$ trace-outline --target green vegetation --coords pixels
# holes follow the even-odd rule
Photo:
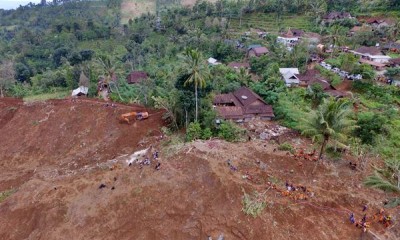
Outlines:
[[[293,146],[289,143],[285,142],[283,143],[278,146],[278,150],[285,151],[293,152],[294,150]]]
[[[306,118],[303,118],[300,127],[302,134],[312,137],[313,141],[315,140],[322,141],[318,160],[319,159],[322,159],[322,156],[325,150],[326,146],[329,141],[334,141],[335,146],[344,147],[344,144],[347,139],[347,135],[350,131],[356,127],[353,120],[348,119],[351,112],[348,107],[349,103],[345,100],[335,100],[331,98],[329,99],[324,99],[323,103],[320,105],[316,111],[311,111]]]
[[[244,190],[242,190],[244,194],[242,202],[243,206],[242,211],[246,214],[251,216],[255,218],[256,217],[261,214],[261,213],[266,206],[265,195],[260,193],[256,191],[251,195],[247,194]]]
[[[10,196],[17,191],[14,189],[9,189],[11,190],[6,190],[2,192],[0,192],[0,203],[2,203],[6,198]]]

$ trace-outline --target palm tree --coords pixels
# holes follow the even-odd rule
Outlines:
[[[184,66],[187,71],[188,76],[183,85],[186,86],[189,84],[193,84],[195,92],[195,121],[199,120],[198,119],[198,87],[203,88],[206,86],[206,81],[209,77],[209,71],[208,67],[202,57],[202,54],[196,49],[186,48],[184,54]]]
[[[333,49],[332,50],[331,56],[332,58],[335,51],[335,49],[343,43],[343,35],[345,30],[344,29],[344,28],[339,25],[333,25],[329,30],[329,37],[331,41]]]
[[[365,181],[365,185],[380,189],[385,191],[396,192],[400,193],[400,158],[396,158],[396,155],[393,159],[389,159],[385,161],[386,168],[384,169],[375,168],[375,174],[371,176]]]
[[[322,141],[321,147],[318,160],[322,158],[324,152],[327,144],[329,141],[333,140],[335,144],[340,146],[344,146],[343,142],[347,139],[346,134],[355,128],[355,121],[348,118],[351,113],[349,106],[349,102],[342,99],[336,100],[332,98],[324,99],[321,105],[315,111],[311,111],[307,117],[301,120],[300,129],[302,130],[302,134],[312,137],[313,141],[316,140]]]
[[[248,70],[244,69],[246,68],[241,67],[239,70],[238,75],[239,83],[240,81],[243,85],[248,86],[252,79],[251,80],[251,76],[248,71]]]

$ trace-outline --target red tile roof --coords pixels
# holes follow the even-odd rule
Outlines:
[[[371,47],[363,46],[359,48],[353,51],[356,52],[364,54],[377,55],[383,55],[383,54],[380,49],[376,47]]]
[[[139,83],[143,80],[147,79],[148,78],[148,74],[146,72],[140,71],[133,71],[135,72],[131,72],[127,77],[127,82],[130,84],[134,84]]]
[[[254,52],[256,56],[260,56],[264,54],[269,53],[269,50],[265,47],[254,47],[256,48],[251,48],[250,51],[254,51]]]
[[[226,119],[238,119],[243,118],[243,111],[241,107],[231,106],[217,106],[216,108],[218,115],[223,117]]]

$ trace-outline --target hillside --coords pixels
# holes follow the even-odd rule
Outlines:
[[[174,5],[175,4],[180,4],[189,7],[193,6],[196,2],[196,0],[180,0],[176,1],[172,0],[171,1],[165,0],[167,1],[149,0],[123,0],[121,6],[122,23],[127,23],[129,19],[133,19],[143,14],[151,13],[155,13],[157,9]],[[208,0],[208,2],[214,3],[218,0]]]
[[[259,140],[233,144],[218,140],[199,141],[188,144],[172,144],[169,137],[158,143],[160,134],[158,130],[162,125],[159,112],[150,111],[150,118],[132,125],[120,124],[116,118],[119,114],[133,109],[142,110],[137,106],[118,105],[111,107],[102,102],[85,100],[56,100],[26,104],[12,99],[0,100],[0,134],[9,136],[6,141],[1,138],[0,151],[0,192],[8,192],[8,197],[0,204],[0,239],[205,239],[208,235],[215,239],[222,234],[228,239],[356,239],[394,239],[400,230],[394,226],[386,231],[378,222],[372,222],[370,231],[366,234],[348,223],[349,212],[354,212],[358,218],[362,215],[362,206],[368,203],[370,217],[381,208],[383,199],[381,193],[361,186],[362,174],[349,169],[345,163],[321,165],[316,176],[312,176],[313,162],[293,159],[284,151],[275,151],[276,145]],[[160,151],[161,170],[154,170],[155,161],[141,169],[136,162],[130,168],[126,161],[126,154],[151,146]],[[266,207],[257,218],[245,215],[242,211],[243,190],[249,194],[256,190],[262,194],[260,199],[266,202]],[[267,182],[275,183],[278,189],[283,189],[285,181],[307,187],[314,195],[307,200],[297,200],[283,196]],[[291,135],[292,142],[304,147],[310,146],[308,141],[295,135]],[[237,168],[235,172],[227,164],[229,158]],[[398,212],[392,210],[393,217],[398,218]],[[105,188],[99,189],[100,184],[105,184]]]

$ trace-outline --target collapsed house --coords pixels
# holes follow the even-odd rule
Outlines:
[[[220,94],[216,96],[213,101],[214,107],[216,111],[219,118],[226,120],[232,120],[236,122],[247,122],[253,119],[258,118],[262,120],[270,120],[274,117],[274,113],[271,105],[269,105],[258,95],[246,87],[242,87],[237,90],[233,92],[225,94]]]
[[[340,20],[348,19],[352,19],[353,18],[349,12],[331,12],[323,16],[323,23],[331,23]]]

